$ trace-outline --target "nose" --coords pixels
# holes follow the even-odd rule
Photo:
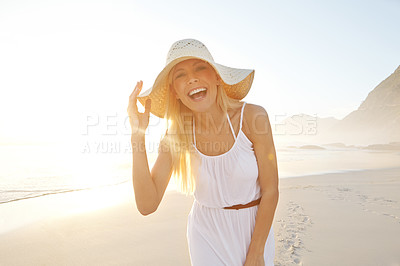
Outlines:
[[[188,78],[188,83],[189,85],[195,83],[193,82],[197,82],[200,80],[192,73],[187,74],[189,75]]]
[[[199,81],[198,79],[193,77],[194,78],[191,78],[188,80],[188,84],[192,84]]]

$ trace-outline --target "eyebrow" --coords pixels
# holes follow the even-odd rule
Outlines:
[[[199,61],[195,62],[192,66],[196,66],[194,65],[201,63],[206,63],[203,61]],[[178,71],[183,70],[184,69],[181,68],[174,70],[174,73]]]

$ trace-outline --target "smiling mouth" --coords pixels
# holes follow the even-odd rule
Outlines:
[[[199,100],[203,99],[206,95],[207,93],[207,89],[203,87],[199,88],[197,88],[190,91],[188,94],[189,97],[194,100]]]

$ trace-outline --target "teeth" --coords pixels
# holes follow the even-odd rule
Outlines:
[[[197,88],[199,89],[192,90],[189,94],[189,96],[191,96],[197,93],[202,91],[206,91],[206,89],[204,88]]]

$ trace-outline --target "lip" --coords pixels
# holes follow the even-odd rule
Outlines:
[[[188,94],[187,94],[190,100],[194,102],[199,102],[204,100],[207,96],[208,92],[208,88],[204,86],[200,86],[195,88],[194,88],[189,91]],[[193,98],[190,96],[189,95],[193,90],[199,89],[200,88],[204,88],[206,89],[205,94],[203,97],[197,98]]]
[[[205,88],[207,92],[207,89],[208,91],[207,87],[203,86],[201,86],[193,88],[188,91],[187,96],[191,97],[189,96],[191,92],[197,89],[201,88]]]

